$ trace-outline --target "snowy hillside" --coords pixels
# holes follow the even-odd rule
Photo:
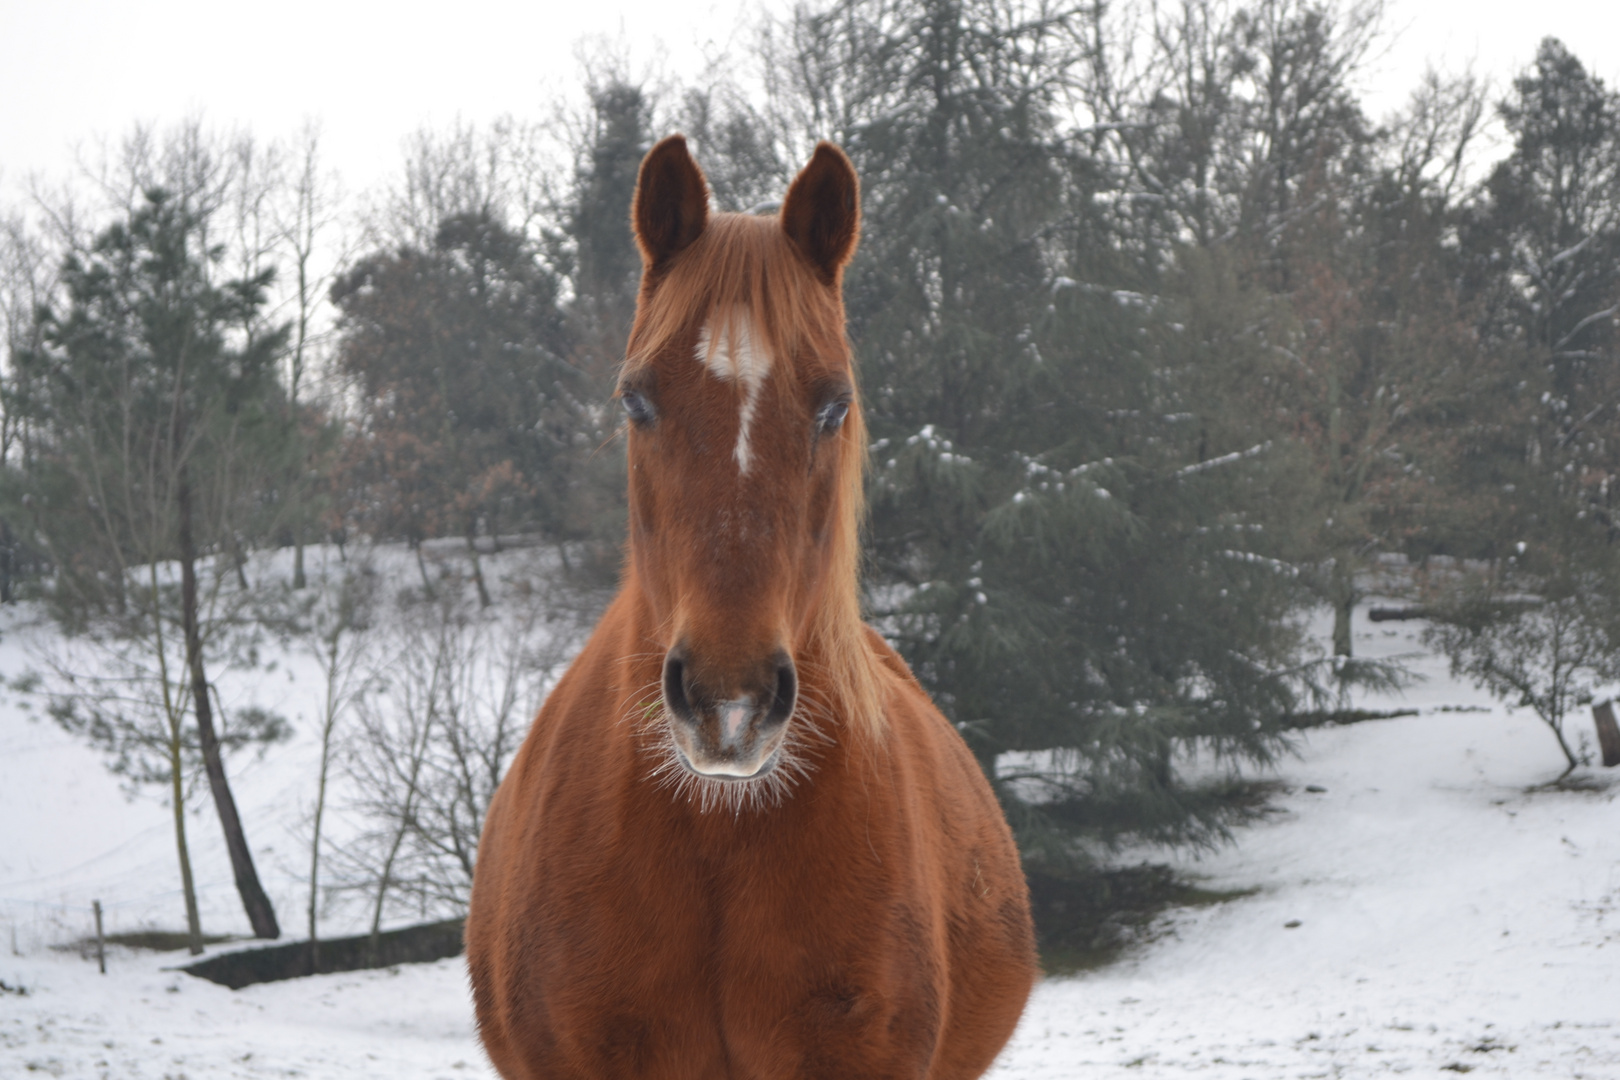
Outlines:
[[[1233,848],[1179,864],[1185,874],[1211,887],[1257,891],[1222,905],[1171,914],[1154,940],[1105,970],[1043,983],[994,1075],[1003,1080],[1072,1077],[1354,1077],[1467,1071],[1481,1076],[1620,1077],[1620,769],[1577,772],[1591,790],[1539,789],[1563,768],[1553,737],[1528,713],[1510,714],[1424,657],[1415,666],[1427,677],[1400,700],[1361,701],[1368,708],[1415,707],[1421,715],[1314,731],[1278,770],[1280,813],[1240,833]],[[487,1077],[459,961],[256,986],[235,992],[167,970],[184,956],[114,950],[105,977],[77,954],[47,948],[89,932],[91,899],[107,905],[109,932],[182,922],[167,811],[148,797],[128,803],[96,757],[7,694],[0,722],[0,936],[0,1076],[125,1077]],[[262,872],[286,926],[298,925],[310,743],[303,734],[233,776]],[[217,829],[206,806],[191,818],[207,931],[245,932]],[[307,670],[284,661],[251,692],[305,730],[314,685]],[[1414,627],[1390,630],[1358,621],[1358,648],[1367,655],[1417,652]],[[32,629],[12,617],[0,630],[0,673],[13,677],[26,665]]]

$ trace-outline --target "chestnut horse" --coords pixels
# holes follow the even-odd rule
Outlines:
[[[859,618],[857,572],[865,435],[844,328],[840,280],[859,233],[857,177],[842,151],[821,143],[773,216],[709,214],[706,181],[678,134],[656,145],[642,162],[631,217],[645,267],[618,395],[628,416],[629,542],[622,587],[581,653],[550,694],[489,809],[466,926],[467,955],[482,1040],[505,1078],[970,1078],[985,1072],[1012,1032],[1037,974],[1027,891],[1009,829],[974,758],[895,652]]]

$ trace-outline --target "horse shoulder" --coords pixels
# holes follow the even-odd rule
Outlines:
[[[610,856],[626,829],[621,815],[611,811],[618,789],[635,763],[626,758],[625,740],[616,737],[628,691],[622,675],[632,638],[621,604],[611,606],[582,650],[547,697],[494,798],[486,820],[466,927],[467,954],[481,1034],[497,1067],[524,1076],[516,1062],[574,1060],[579,1051],[567,1049],[567,1032],[581,1030],[577,1017],[611,1011],[600,1020],[604,1041],[590,1053],[635,1055],[648,1038],[630,1018],[637,1011],[591,991],[590,968],[623,946],[623,934],[613,927],[615,911],[631,903],[625,877],[613,875],[618,861]],[[597,902],[581,903],[581,896],[596,896]]]
[[[977,1076],[1009,1037],[1038,973],[1027,887],[1013,836],[986,776],[962,737],[937,708],[898,655],[884,643],[883,661],[895,674],[889,716],[894,752],[910,758],[920,823],[914,834],[927,849],[921,860],[932,869],[931,885],[943,934],[950,1007],[933,1076]]]

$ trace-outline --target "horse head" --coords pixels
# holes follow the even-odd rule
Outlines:
[[[847,670],[860,632],[855,575],[865,441],[841,299],[841,272],[854,251],[859,227],[858,180],[844,153],[824,142],[792,184],[776,215],[710,214],[706,180],[678,134],[655,145],[642,163],[631,217],[643,260],[642,286],[618,394],[628,418],[629,574],[649,607],[663,654],[660,717],[673,763],[688,779],[746,785],[771,776],[792,753],[794,725],[808,726],[860,681]]]

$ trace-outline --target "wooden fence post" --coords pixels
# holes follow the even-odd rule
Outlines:
[[[96,928],[96,950],[100,974],[106,975],[102,905],[98,899],[93,901],[93,906]]]

